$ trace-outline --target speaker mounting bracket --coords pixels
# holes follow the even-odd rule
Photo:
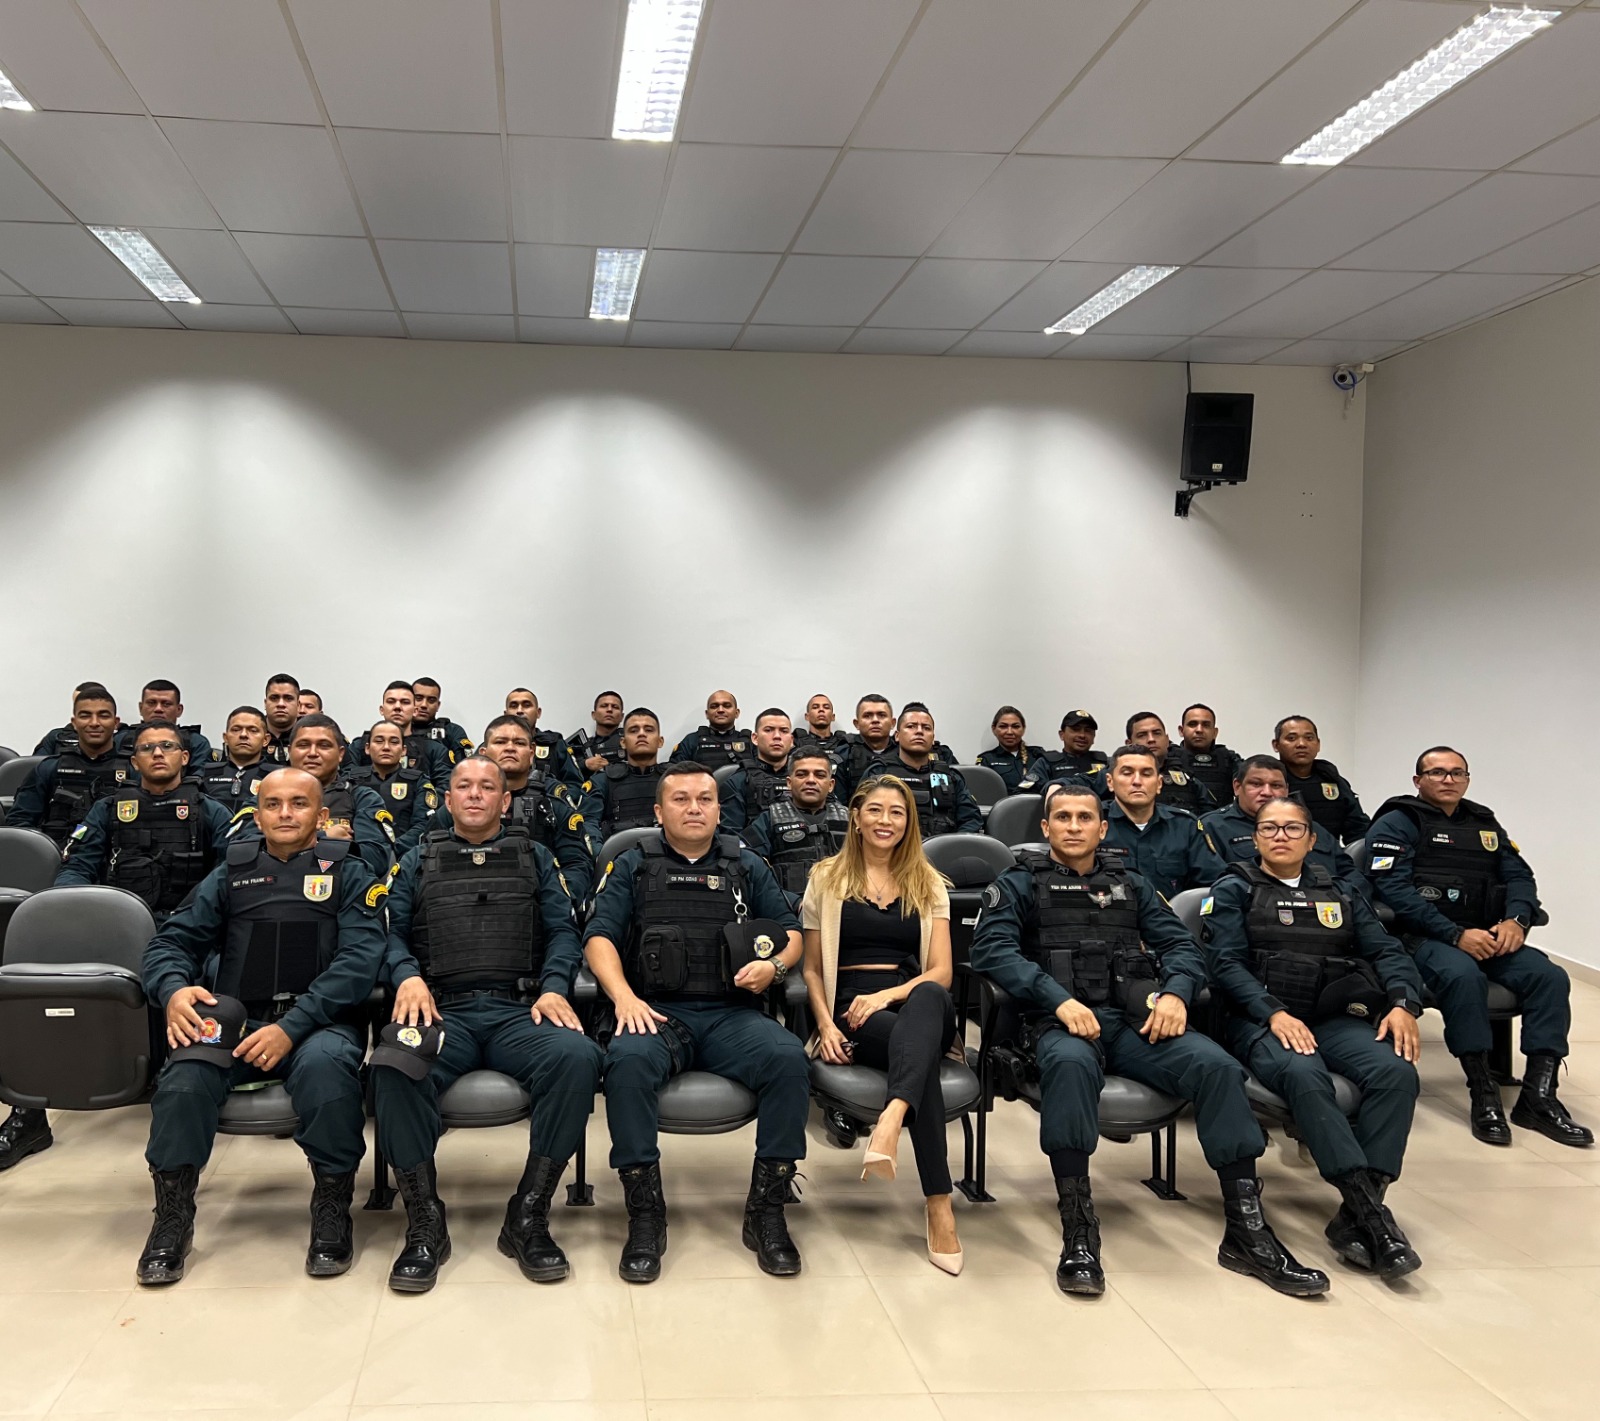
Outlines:
[[[1202,481],[1196,483],[1192,483],[1187,487],[1176,492],[1174,513],[1177,518],[1188,518],[1193,500],[1200,494],[1223,485],[1220,481]]]

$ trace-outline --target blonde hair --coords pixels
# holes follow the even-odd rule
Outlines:
[[[905,834],[890,855],[889,871],[899,889],[902,918],[915,912],[919,917],[930,914],[941,895],[940,886],[948,887],[951,881],[934,868],[924,853],[915,801],[907,784],[896,775],[888,774],[862,781],[849,799],[849,825],[841,851],[815,864],[809,879],[824,892],[846,900],[868,901],[866,864],[862,844],[860,810],[867,797],[882,789],[899,795],[907,814]]]

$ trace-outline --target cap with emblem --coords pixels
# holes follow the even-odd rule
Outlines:
[[[1076,728],[1086,725],[1093,729],[1098,729],[1098,724],[1096,718],[1086,709],[1073,709],[1066,713],[1061,722],[1062,728]]]
[[[421,1080],[426,1077],[442,1046],[444,1032],[441,1024],[436,1021],[428,1026],[411,1026],[397,1022],[388,1023],[382,1029],[370,1059],[373,1066],[381,1065],[394,1067],[413,1079]]]
[[[196,1043],[171,1051],[168,1061],[198,1060],[225,1067],[236,1065],[232,1052],[248,1033],[248,1014],[244,1003],[235,998],[223,996],[210,1005],[197,1001],[193,1007],[202,1019],[201,1037]]]

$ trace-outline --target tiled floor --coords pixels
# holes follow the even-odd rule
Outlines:
[[[813,1129],[802,1206],[790,1212],[806,1271],[794,1281],[762,1277],[738,1236],[753,1133],[663,1141],[672,1229],[664,1279],[652,1288],[627,1288],[614,1273],[625,1221],[614,1177],[596,1167],[597,1208],[557,1210],[556,1229],[575,1271],[562,1286],[527,1285],[494,1247],[502,1209],[526,1145],[522,1128],[452,1134],[440,1151],[456,1253],[430,1296],[394,1296],[383,1286],[404,1216],[357,1213],[358,1263],[345,1279],[311,1281],[301,1271],[309,1180],[297,1149],[286,1141],[223,1139],[202,1184],[196,1251],[185,1283],[153,1294],[132,1287],[133,1264],[148,1224],[144,1110],[56,1118],[57,1147],[0,1178],[0,1414],[298,1418],[315,1421],[556,1419],[618,1421],[822,1421],[835,1416],[877,1421],[1162,1417],[1162,1421],[1319,1421],[1323,1418],[1591,1418],[1600,1381],[1600,1152],[1576,1152],[1520,1132],[1510,1151],[1479,1146],[1465,1130],[1465,1093],[1429,1016],[1422,1098],[1406,1173],[1390,1197],[1426,1266],[1394,1289],[1331,1262],[1320,1233],[1335,1200],[1292,1144],[1275,1137],[1263,1164],[1268,1209],[1296,1253],[1333,1273],[1333,1295],[1322,1301],[1291,1301],[1215,1267],[1221,1207],[1187,1122],[1180,1127],[1182,1203],[1161,1203],[1136,1182],[1149,1166],[1145,1145],[1102,1144],[1095,1165],[1110,1289],[1099,1301],[1063,1298],[1052,1282],[1060,1235],[1033,1114],[1002,1102],[990,1129],[993,1205],[957,1208],[969,1268],[952,1280],[925,1262],[909,1141],[897,1185],[859,1183],[859,1153],[835,1150]],[[1576,1055],[1564,1096],[1580,1119],[1600,1125],[1600,989],[1575,983]],[[605,1123],[597,1115],[589,1134],[592,1159],[605,1161]]]

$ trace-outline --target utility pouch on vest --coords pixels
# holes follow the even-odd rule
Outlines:
[[[676,925],[664,924],[646,928],[641,934],[636,954],[636,966],[639,985],[649,992],[677,993],[687,986],[689,975],[688,948],[683,930]]]
[[[108,885],[123,889],[136,895],[154,910],[162,904],[165,892],[165,876],[161,862],[157,857],[143,850],[116,853],[111,863],[106,878]]]
[[[320,972],[318,928],[313,923],[256,923],[240,971],[237,995],[249,1008],[252,1017],[263,1016],[275,1021],[292,1007],[296,998],[308,989]]]
[[[1282,1003],[1285,1010],[1303,1021],[1314,1022],[1324,977],[1324,959],[1293,952],[1269,952],[1261,955],[1257,973],[1269,993]]]

